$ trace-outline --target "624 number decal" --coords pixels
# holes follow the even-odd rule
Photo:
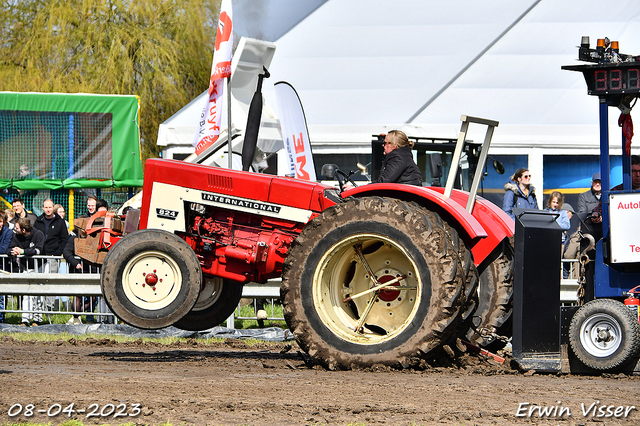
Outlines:
[[[156,213],[157,217],[166,219],[175,220],[178,215],[178,211],[169,210],[169,209],[160,208],[156,208]]]

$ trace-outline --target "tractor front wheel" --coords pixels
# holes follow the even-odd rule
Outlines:
[[[129,234],[112,247],[106,256],[101,273],[101,289],[107,303],[113,312],[124,322],[136,327],[146,329],[159,329],[173,324],[187,314],[195,304],[200,290],[202,273],[197,257],[189,245],[179,237],[166,231],[151,229],[145,229]]]

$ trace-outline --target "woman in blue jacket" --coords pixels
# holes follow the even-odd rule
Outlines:
[[[0,254],[7,254],[11,241],[12,241],[13,233],[9,226],[9,224],[7,220],[7,216],[4,210],[0,210]],[[0,311],[4,310],[4,295],[0,295]],[[4,313],[0,312],[0,323],[4,322]],[[0,269],[9,265],[0,264]],[[6,256],[2,261],[7,261]]]
[[[535,209],[539,209],[535,193],[535,187],[530,183],[531,175],[528,169],[524,168],[519,168],[511,178],[511,180],[504,185],[505,193],[503,201],[503,209],[511,218],[515,220],[515,216],[512,210],[514,208]]]
[[[7,220],[7,216],[4,210],[0,210],[0,254],[8,254],[8,250],[13,237],[13,233],[9,226],[9,222]]]

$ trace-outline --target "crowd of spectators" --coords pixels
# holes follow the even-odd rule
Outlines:
[[[562,259],[577,259],[580,251],[583,232],[590,232],[597,240],[603,231],[599,228],[602,221],[602,181],[600,172],[595,172],[591,177],[591,184],[590,189],[578,195],[576,209],[567,203],[563,203],[564,195],[558,191],[553,191],[550,196],[545,210],[558,214],[556,219],[562,230]],[[534,209],[539,209],[534,187],[531,183],[531,174],[527,168],[521,168],[516,171],[505,185],[505,194],[503,200],[503,209],[509,216],[515,220],[513,208]],[[634,154],[631,158],[631,185],[633,190],[640,190],[640,156]],[[580,218],[575,226],[571,228],[571,217],[577,213]],[[565,262],[563,266],[563,278],[569,278],[569,268]],[[623,185],[619,184],[611,188],[611,191],[623,190]],[[572,229],[572,234],[567,232]]]
[[[15,197],[12,201],[12,209],[0,210],[0,253],[8,256],[2,266],[7,269],[24,273],[38,272],[43,273],[59,273],[61,266],[60,255],[70,267],[70,272],[83,272],[83,268],[88,269],[89,265],[76,257],[74,251],[74,243],[76,236],[70,229],[70,225],[65,219],[66,213],[62,205],[54,203],[49,197],[43,201],[42,208],[43,213],[39,216],[27,210],[23,198]],[[43,313],[53,310],[55,304],[61,305],[55,296],[29,296],[21,297],[21,324],[27,326],[37,326],[43,322]],[[76,296],[73,301],[73,309],[78,315],[72,315],[69,324],[82,324],[81,315],[86,315],[86,322],[91,323],[97,319],[101,322],[113,322],[113,316],[109,315],[93,316],[96,306],[99,313],[109,313],[105,301],[98,297]],[[89,217],[100,210],[108,210],[108,203],[92,195],[87,198],[87,212],[79,217]],[[0,323],[4,321],[5,297],[0,294]],[[44,261],[32,257],[37,255],[52,256]],[[98,265],[92,265],[95,272]]]

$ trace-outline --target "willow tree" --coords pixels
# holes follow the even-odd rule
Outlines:
[[[120,0],[4,0],[0,14],[0,91],[124,94],[139,95],[141,105],[140,120],[143,158],[157,156],[158,149],[156,144],[158,125],[207,88],[213,51],[220,0],[146,0],[141,2]]]

